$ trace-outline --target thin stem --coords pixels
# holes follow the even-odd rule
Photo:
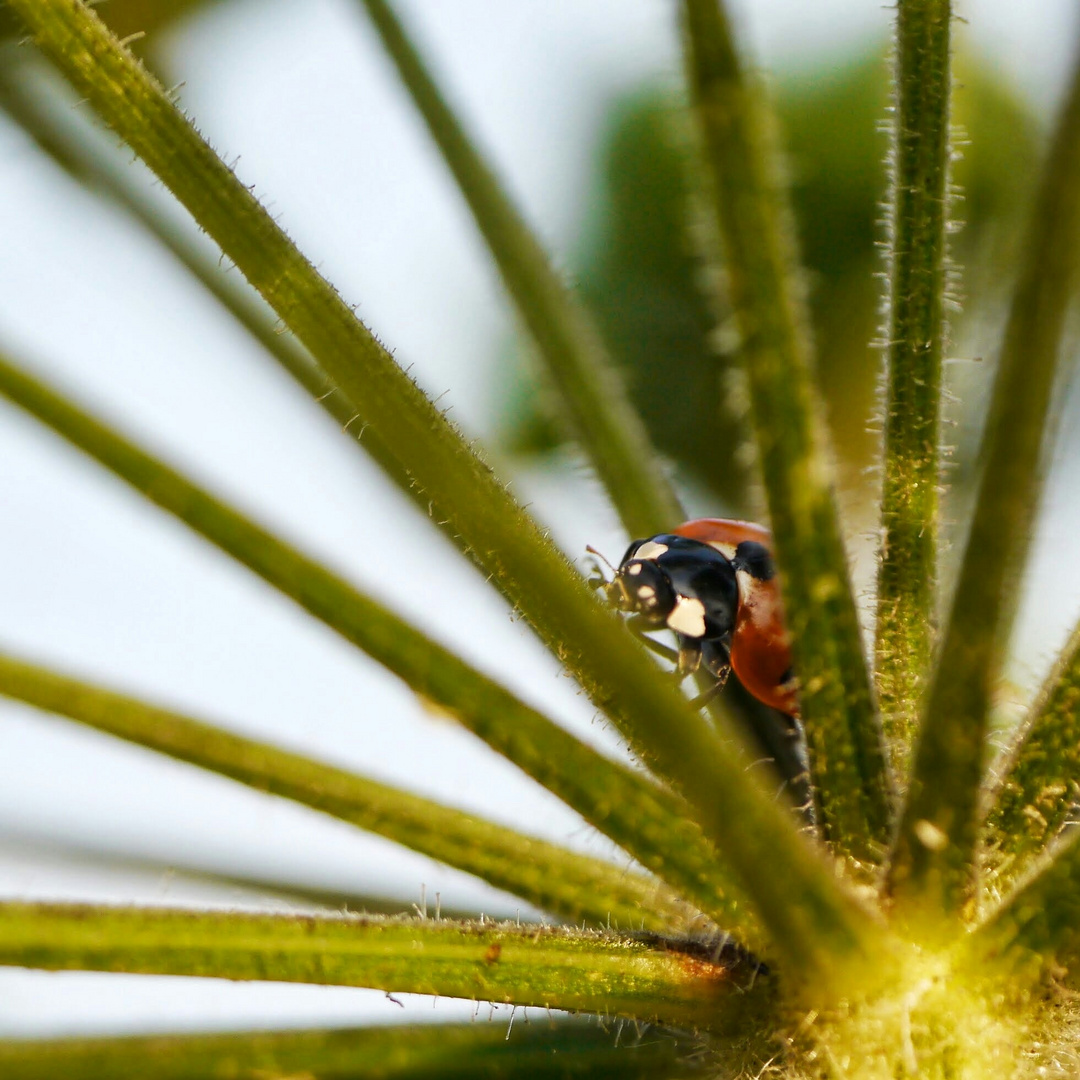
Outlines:
[[[738,874],[776,944],[789,960],[792,977],[813,980],[822,991],[835,990],[851,975],[850,965],[875,964],[882,933],[867,911],[839,885],[835,873],[800,834],[758,776],[747,771],[753,762],[731,724],[721,720],[714,731],[648,663],[614,614],[603,607],[530,518],[284,234],[247,189],[214,154],[166,94],[80,0],[9,0],[40,46],[74,86],[162,179],[361,410],[360,422],[374,422],[388,448],[430,498],[433,515],[442,516],[464,550],[491,573],[540,635],[651,766],[674,782],[705,833]],[[781,878],[770,867],[782,859],[787,869]]]
[[[929,670],[934,630],[938,531],[940,394],[945,323],[943,307],[947,283],[947,223],[950,146],[950,48],[951,0],[900,0],[897,10],[892,151],[892,187],[888,261],[889,279],[881,555],[878,574],[876,662],[878,693],[884,728],[898,773],[905,771]]]
[[[600,860],[583,856],[495,823],[375,781],[287,751],[0,654],[0,693],[243,783],[256,790],[287,798],[379,835],[480,878],[566,920],[636,927],[644,920],[651,929],[663,930],[680,922],[679,905],[651,881]]]
[[[95,1038],[0,1041],[0,1073],[11,1080],[55,1080],[60,1077],[100,1080],[153,1076],[154,1080],[200,1080],[221,1075],[226,1062],[230,1080],[261,1080],[300,1076],[314,1080],[443,1080],[448,1074],[485,1080],[512,1080],[526,1076],[546,1080],[616,1080],[689,1075],[690,1067],[682,1063],[689,1049],[670,1037],[622,1042],[595,1023],[540,1021],[513,1027],[511,1038],[504,1023],[418,1024],[370,1028]]]
[[[742,339],[742,363],[747,373],[753,425],[783,585],[785,606],[799,678],[812,775],[820,802],[820,819],[828,836],[840,850],[865,859],[879,858],[889,832],[890,800],[884,756],[835,503],[825,435],[811,376],[811,354],[801,293],[797,280],[788,207],[770,153],[759,92],[742,69],[724,9],[714,0],[686,0],[682,3],[690,90],[700,123],[721,234],[728,287]]]
[[[554,271],[545,252],[470,139],[387,0],[362,0],[375,28],[465,198],[522,319],[535,340],[541,357],[560,395],[573,430],[590,457],[630,536],[643,537],[674,527],[684,516],[666,474],[659,468],[644,425],[631,405],[622,381],[591,317]]]
[[[988,708],[1015,609],[1015,585],[1026,558],[1043,477],[1043,453],[1055,424],[1051,402],[1066,311],[1074,291],[1080,241],[1080,68],[1078,64],[1055,131],[1023,249],[981,454],[982,470],[974,515],[950,616],[927,701],[912,774],[911,795],[902,820],[890,874],[893,891],[910,908],[924,908],[931,918],[958,914],[972,894],[978,826],[977,811],[984,766]]]
[[[1011,745],[994,768],[997,778],[993,791],[989,793],[984,838],[985,855],[998,881],[1014,879],[1026,870],[1031,859],[1050,843],[1070,818],[1080,798],[1080,625],[1076,626],[1053,672],[1047,679]]]
[[[67,173],[125,210],[162,244],[277,361],[339,425],[352,444],[365,450],[408,497],[428,515],[429,500],[389,453],[375,431],[355,421],[359,411],[328,378],[295,339],[274,329],[268,309],[248,288],[223,273],[218,261],[209,259],[186,232],[135,191],[124,175],[84,149],[69,129],[0,69],[0,107]],[[588,813],[584,816],[606,832],[623,832],[623,846],[633,832],[639,838],[630,842],[640,862],[682,879],[677,887],[686,899],[731,930],[742,927],[748,943],[759,949],[762,944],[752,917],[711,848],[702,843],[699,830],[687,820],[681,803],[622,769],[630,788],[601,795],[597,803],[609,808],[606,826]],[[607,786],[593,767],[599,757],[542,721],[550,738],[536,737],[520,719],[511,730],[505,725],[498,731],[474,724],[471,730],[536,778],[551,773],[553,764],[574,780],[574,789],[603,792]],[[619,822],[632,813],[637,825],[627,831]],[[568,790],[541,779],[548,787],[567,798]],[[652,812],[657,797],[664,805]],[[664,853],[670,847],[676,848],[673,857]]]
[[[1039,973],[1074,967],[1080,956],[1080,832],[1075,831],[1053,842],[1036,872],[1029,874],[972,935],[968,948],[977,955],[1007,960],[1016,968],[1031,966]]]
[[[733,1030],[760,1011],[771,996],[768,980],[758,977],[755,964],[730,952],[711,958],[665,948],[663,941],[562,928],[369,917],[316,917],[0,902],[0,964],[51,970],[88,970],[353,986],[630,1017],[713,1031]]]
[[[437,703],[552,790],[624,846],[688,897],[702,897],[704,911],[732,930],[753,930],[736,888],[693,824],[686,821],[681,801],[588,749],[512,696],[328,570],[251,521],[0,357],[0,393],[37,417],[154,502],[175,515],[405,680],[417,693]],[[840,970],[835,954],[850,952],[869,958],[877,933],[864,913],[840,889],[832,872],[810,847],[762,781],[735,737],[723,745],[716,736],[694,747],[694,758],[682,757],[673,729],[662,747],[693,785],[684,792],[709,840],[731,864],[774,938],[786,939],[787,949],[805,963]],[[771,862],[783,851],[791,861],[783,881],[772,872]],[[804,905],[790,905],[791,880],[800,880]],[[729,828],[736,815],[745,828]]]
[[[138,851],[127,841],[112,845],[80,837],[61,836],[42,830],[4,828],[0,833],[0,855],[44,857],[69,867],[87,867],[94,876],[102,872],[137,876],[143,880],[177,880],[210,885],[218,895],[238,896],[240,892],[261,895],[271,904],[286,905],[288,910],[320,910],[327,913],[344,911],[372,915],[400,915],[413,913],[426,893],[401,896],[365,892],[347,885],[319,884],[309,876],[305,881],[285,876],[286,869],[232,867],[226,869],[187,855],[182,859],[161,852],[152,842]],[[466,909],[438,901],[440,916],[453,920],[477,919],[482,914],[497,921],[514,918],[520,908],[510,896],[500,906],[485,902],[483,912],[474,907]],[[325,870],[330,879],[342,873],[342,867],[330,867]],[[363,868],[345,868],[346,875],[350,869],[362,876]]]
[[[55,391],[8,364],[0,353],[0,391],[239,562],[403,679],[415,692],[434,703],[548,789],[670,883],[685,898],[733,933],[745,929],[756,948],[761,943],[751,914],[733,877],[687,815],[683,802],[639,774],[599,754],[352,585],[59,396]]]

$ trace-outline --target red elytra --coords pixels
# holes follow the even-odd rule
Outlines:
[[[763,703],[790,715],[797,716],[799,711],[797,683],[793,676],[789,637],[785,625],[778,577],[774,575],[766,580],[754,577],[745,570],[738,570],[739,604],[731,639],[730,656],[732,669],[746,690]],[[673,529],[671,533],[709,544],[729,559],[733,559],[738,544],[748,541],[759,543],[772,554],[772,537],[770,531],[756,523],[718,518],[703,518],[686,522]]]

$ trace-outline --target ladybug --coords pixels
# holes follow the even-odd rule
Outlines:
[[[714,518],[690,520],[669,532],[632,542],[606,589],[609,598],[620,610],[637,615],[647,629],[671,628],[678,642],[677,671],[689,675],[702,665],[722,681],[732,669],[746,690],[763,703],[793,717],[798,717],[798,688],[792,669],[788,636],[784,624],[781,597],[771,550],[771,534],[762,526],[748,522]]]

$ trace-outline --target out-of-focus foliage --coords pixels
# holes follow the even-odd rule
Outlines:
[[[677,102],[664,92],[650,88],[614,103],[596,178],[598,215],[589,225],[579,271],[579,287],[597,314],[613,353],[627,369],[634,399],[659,447],[719,499],[717,509],[746,510],[746,468],[730,371],[738,344],[726,330],[726,312],[711,312],[700,278],[713,270],[704,256],[710,241],[700,233],[696,183],[688,168],[689,135]],[[873,49],[839,65],[831,58],[783,77],[774,88],[781,121],[780,139],[789,168],[823,389],[843,486],[851,494],[864,485],[878,437],[873,430],[881,352],[867,346],[881,328],[881,287],[874,273],[884,268],[877,245],[885,236],[882,205],[887,138],[878,132],[886,116],[889,72],[883,49]],[[988,66],[958,58],[955,185],[961,198],[954,213],[965,225],[953,239],[953,257],[976,295],[1000,294],[992,282],[975,284],[981,265],[1006,265],[1037,150],[1037,127],[1025,106]],[[516,452],[550,451],[561,439],[523,362],[506,392],[501,420],[504,442]],[[993,314],[966,306],[952,314],[954,342],[963,343],[966,322]]]

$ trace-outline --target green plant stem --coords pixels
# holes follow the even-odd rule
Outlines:
[[[985,819],[984,837],[985,856],[998,882],[1012,880],[1026,870],[1032,857],[1042,851],[1058,834],[1080,800],[1080,625],[1076,627],[1059,661],[1030,708],[1028,716],[993,771],[998,780],[986,801],[991,805]]]
[[[646,778],[600,755],[358,590],[89,417],[68,406],[41,384],[19,375],[0,359],[0,388],[156,502],[241,562],[404,680],[418,694],[437,705],[555,794],[664,878],[686,898],[726,928],[744,935],[747,944],[759,949],[764,943],[740,891],[696,826],[686,820],[684,803]],[[103,708],[95,712],[100,724],[109,711]],[[28,694],[27,683],[12,683]],[[50,674],[38,669],[38,676],[46,681]]]
[[[1080,68],[1078,64],[1053,137],[1021,257],[981,454],[982,469],[974,514],[950,616],[927,701],[913,768],[911,792],[902,820],[890,873],[892,891],[909,908],[950,916],[958,913],[973,893],[979,788],[983,777],[988,707],[1015,609],[1015,587],[1027,553],[1043,477],[1042,456],[1056,421],[1050,408],[1066,311],[1074,291],[1080,241]]]
[[[945,322],[943,308],[947,282],[947,224],[950,147],[950,48],[951,0],[900,0],[897,8],[888,279],[887,364],[882,502],[882,538],[878,577],[876,657],[878,695],[884,729],[898,774],[905,771],[928,677],[934,633],[938,535],[940,407]]]
[[[869,913],[843,889],[832,871],[748,767],[751,761],[731,725],[721,720],[716,731],[643,658],[615,614],[605,609],[528,516],[285,235],[255,199],[203,141],[165,93],[80,0],[8,0],[29,28],[37,44],[76,88],[162,179],[362,411],[361,422],[374,422],[389,449],[431,499],[432,512],[511,597],[539,635],[577,677],[594,702],[610,716],[648,763],[676,784],[705,833],[738,874],[774,941],[790,962],[792,977],[825,993],[840,992],[854,965],[868,963],[881,951],[881,932]],[[786,862],[783,878],[771,869],[776,859]]]
[[[629,535],[642,538],[671,528],[685,517],[670,483],[658,465],[645,428],[630,403],[622,381],[591,317],[554,271],[545,252],[458,121],[391,5],[384,0],[361,0],[385,47],[467,202],[522,319],[535,340],[547,370],[562,399],[572,429],[590,457]]]
[[[682,3],[690,91],[700,123],[721,234],[728,286],[742,340],[742,363],[747,374],[753,426],[784,592],[785,609],[801,687],[801,703],[821,820],[836,848],[862,859],[879,859],[890,830],[890,796],[882,744],[834,499],[824,431],[811,378],[811,353],[796,272],[788,208],[770,156],[759,92],[743,71],[725,13],[717,0],[686,0]]]
[[[580,813],[727,930],[747,934],[747,945],[762,946],[753,916],[731,874],[686,815],[685,803],[647,778],[599,754],[329,570],[230,507],[4,360],[0,353],[0,394],[19,404],[164,509],[225,551],[402,679],[421,697],[439,707]]]
[[[651,881],[600,860],[576,854],[558,846],[390,786],[191,719],[0,654],[0,693],[237,781],[255,789],[292,800],[379,835],[480,878],[566,920],[638,928],[643,920],[650,929],[663,930],[679,924],[682,914],[677,903]]]
[[[547,1080],[625,1080],[688,1076],[695,1070],[681,1060],[688,1050],[671,1037],[619,1044],[614,1034],[592,1023],[541,1021],[508,1029],[505,1023],[395,1025],[375,1028],[73,1039],[0,1041],[0,1074],[8,1080],[56,1080],[61,1077],[83,1080],[130,1080],[134,1077],[152,1077],[156,1080],[201,1080],[228,1075],[229,1080],[270,1080],[290,1077],[308,1080],[446,1080],[469,1077],[478,1080],[513,1080],[524,1076]]]
[[[1016,968],[1034,967],[1039,975],[1074,967],[1080,958],[1080,832],[1074,831],[1052,842],[1038,869],[1026,877],[999,905],[972,936],[968,947],[974,955],[1000,960],[1004,958]]]
[[[426,889],[409,897],[370,893],[354,888],[297,880],[269,870],[231,867],[227,870],[192,856],[181,859],[134,849],[126,842],[111,845],[90,839],[62,837],[44,830],[0,829],[0,857],[13,853],[18,857],[43,858],[70,868],[87,868],[92,874],[117,873],[149,880],[190,882],[212,886],[218,895],[238,897],[242,893],[262,895],[270,903],[287,905],[289,910],[317,910],[326,913],[342,911],[370,915],[400,915],[414,913],[420,900],[427,906]],[[471,920],[483,916],[497,921],[515,918],[520,908],[510,896],[500,904],[485,903],[484,910],[457,907],[432,896],[431,909],[437,906],[441,917],[452,920]]]
[[[688,897],[701,896],[704,910],[727,929],[754,932],[726,870],[684,814],[684,804],[644,779],[598,755],[331,572],[249,520],[5,360],[0,353],[0,392],[262,577],[406,681],[418,694],[440,706],[538,779],[641,860]],[[709,827],[706,835],[737,867],[740,862],[749,869],[738,876],[759,909],[767,904],[773,920],[765,928],[798,937],[788,947],[809,962],[839,967],[826,957],[825,937],[833,939],[835,950],[868,956],[876,933],[861,910],[840,891],[830,872],[751,770],[751,760],[734,740],[688,771],[698,785],[698,814]],[[764,861],[785,850],[796,868],[781,882]],[[789,905],[792,873],[798,876],[810,904],[802,908]],[[747,830],[728,827],[736,814]],[[719,773],[722,789],[714,792],[711,778]],[[812,927],[823,941],[806,939]]]
[[[748,960],[712,961],[646,940],[562,928],[369,917],[314,917],[0,902],[0,964],[55,970],[88,970],[353,986],[622,1016],[708,1030],[729,1031],[770,997],[770,988]]]

